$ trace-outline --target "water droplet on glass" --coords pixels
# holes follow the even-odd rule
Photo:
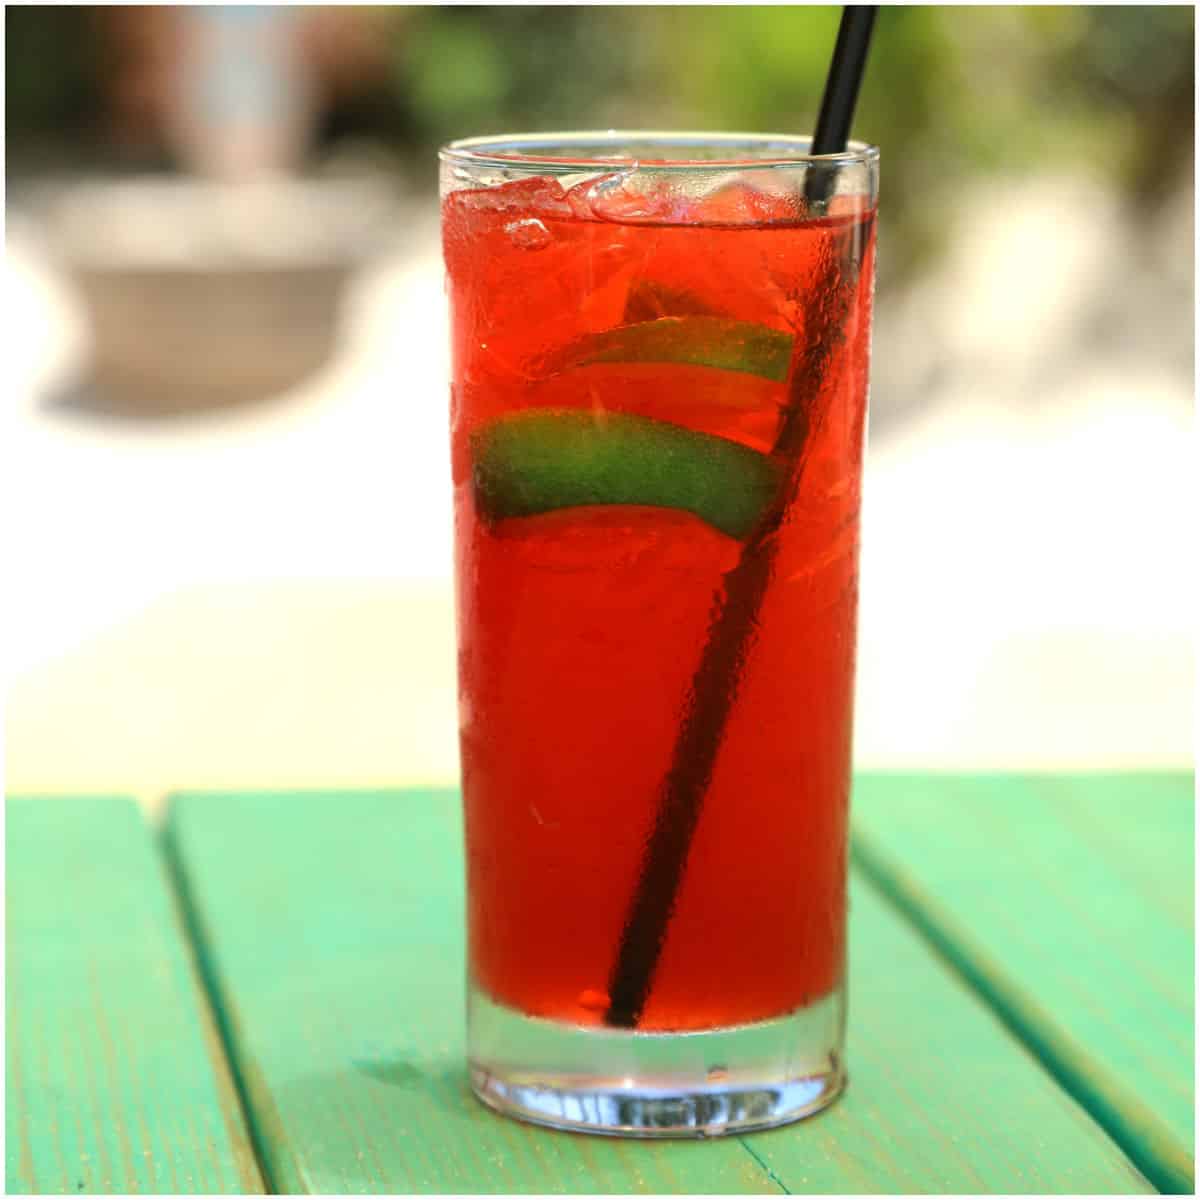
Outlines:
[[[589,1011],[602,1012],[606,1011],[610,1004],[610,997],[606,992],[596,989],[589,988],[583,990],[576,999],[579,1006]]]
[[[553,240],[553,236],[541,220],[534,218],[526,218],[509,223],[504,228],[509,240],[518,247],[529,250],[542,250]]]

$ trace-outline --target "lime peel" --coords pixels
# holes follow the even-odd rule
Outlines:
[[[477,509],[486,520],[494,521],[586,505],[637,505],[686,510],[731,537],[745,539],[777,493],[781,477],[781,465],[772,457],[734,441],[633,414],[565,409],[538,409],[517,412],[501,417],[471,434],[472,478]]]
[[[793,345],[793,335],[761,324],[708,315],[667,316],[611,328],[578,338],[550,357],[547,367],[557,372],[597,363],[681,363],[752,374],[780,383],[787,379]]]

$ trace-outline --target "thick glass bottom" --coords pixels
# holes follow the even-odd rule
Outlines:
[[[807,1117],[827,1107],[842,1092],[846,1079],[841,1053],[845,1015],[844,993],[840,990],[808,1007],[770,1021],[701,1032],[649,1033],[572,1025],[526,1016],[499,1005],[472,987],[469,997],[470,1072],[473,1091],[484,1104],[506,1115],[546,1126],[580,1132],[638,1137],[708,1137],[774,1127]]]

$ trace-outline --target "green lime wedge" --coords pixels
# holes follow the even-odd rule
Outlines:
[[[714,316],[692,315],[666,317],[620,326],[587,335],[572,342],[552,357],[549,368],[559,371],[595,363],[624,362],[683,363],[752,374],[778,382],[786,381],[794,339],[790,334],[755,323]]]
[[[780,480],[780,465],[767,455],[721,437],[696,432],[669,423],[623,413],[596,414],[581,410],[541,409],[515,413],[492,422],[471,436],[474,490],[479,511],[489,520],[535,515],[557,509],[587,505],[641,505],[686,510],[732,537],[745,538],[775,494]]]

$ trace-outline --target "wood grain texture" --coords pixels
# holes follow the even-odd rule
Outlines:
[[[849,1094],[826,1114],[781,1131],[706,1142],[640,1142],[553,1133],[494,1116],[469,1097],[464,1066],[461,824],[455,792],[184,794],[170,804],[167,839],[247,1101],[261,1160],[274,1189],[285,1192],[678,1193],[1076,1191],[1129,1193],[1150,1190],[1119,1150],[904,922],[868,888],[855,891]]]
[[[1194,1099],[1193,780],[1189,773],[1066,776],[1002,776],[873,775],[859,779],[855,795],[855,861],[1005,1020],[1162,1191],[1192,1192]]]
[[[261,1191],[261,1180],[205,997],[198,983],[154,840],[132,800],[115,797],[23,798],[6,801],[6,1059],[6,1189],[11,1193],[188,1193]]]

